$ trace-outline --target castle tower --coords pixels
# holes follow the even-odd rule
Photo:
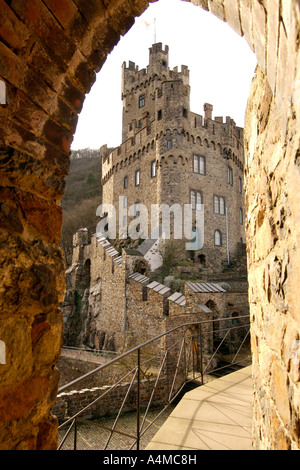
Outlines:
[[[122,98],[123,104],[122,127],[122,142],[132,137],[143,127],[147,125],[152,121],[164,119],[160,97],[164,96],[165,103],[167,98],[166,91],[167,91],[174,104],[175,88],[177,89],[178,96],[185,97],[185,108],[189,108],[189,71],[186,66],[182,66],[182,71],[178,72],[177,67],[173,70],[169,70],[168,57],[169,49],[167,45],[163,50],[162,43],[153,44],[149,51],[149,64],[147,69],[141,69],[132,62],[130,60],[127,68],[125,61],[122,66]],[[165,104],[164,109],[167,110]]]

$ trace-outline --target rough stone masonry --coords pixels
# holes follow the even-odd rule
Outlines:
[[[1,183],[0,194],[1,238],[0,339],[6,346],[5,364],[1,364],[0,417],[0,449],[55,449],[57,444],[57,422],[50,411],[55,400],[58,374],[56,366],[60,354],[62,322],[59,306],[64,296],[64,264],[59,245],[61,226],[60,200],[64,191],[64,178],[68,171],[70,146],[82,104],[108,54],[148,5],[146,0],[87,1],[83,0],[41,1],[1,0],[0,17],[0,80],[2,89],[0,111],[0,153]],[[246,183],[246,208],[250,311],[253,324],[252,331],[254,395],[254,449],[298,449],[300,404],[299,391],[299,364],[296,347],[299,343],[299,309],[298,296],[300,256],[299,145],[300,100],[299,35],[300,16],[298,0],[194,0],[194,4],[210,11],[243,36],[256,54],[258,65],[257,74],[252,87],[245,127]]]

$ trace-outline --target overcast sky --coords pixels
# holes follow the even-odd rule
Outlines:
[[[117,44],[99,73],[95,84],[85,100],[71,149],[91,148],[96,149],[105,144],[112,148],[121,144],[121,126],[122,112],[121,89],[121,67],[123,62],[133,61],[142,69],[149,64],[149,48],[156,41],[169,46],[169,67],[187,65],[190,71],[191,101],[191,111],[202,115],[205,101],[214,105],[213,116],[231,116],[239,127],[244,127],[244,117],[250,86],[256,66],[256,58],[244,38],[240,38],[229,26],[210,13],[187,2],[179,0],[160,0],[156,3],[151,4],[144,14],[140,16],[127,34]]]

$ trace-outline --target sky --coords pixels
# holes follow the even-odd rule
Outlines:
[[[98,72],[96,81],[86,98],[80,115],[71,149],[76,150],[86,148],[97,149],[106,143],[109,148],[121,145],[122,130],[121,69],[123,62],[133,61],[141,69],[147,67],[149,60],[149,49],[156,41],[169,46],[169,66],[172,70],[176,66],[187,65],[190,71],[190,85],[191,89],[190,104],[191,111],[203,115],[203,106],[206,102],[214,105],[213,116],[230,116],[240,128],[244,126],[244,118],[250,86],[257,62],[254,54],[246,42],[226,24],[209,12],[182,0],[160,0],[156,3],[151,4],[114,48],[108,57],[100,72]]]

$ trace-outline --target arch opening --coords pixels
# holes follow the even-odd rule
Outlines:
[[[10,99],[14,112],[8,107],[1,107],[1,160],[4,189],[1,193],[1,208],[3,241],[11,259],[4,255],[8,267],[15,272],[21,250],[28,268],[26,286],[17,284],[22,305],[20,312],[24,312],[24,305],[31,305],[31,315],[41,314],[41,308],[48,315],[50,305],[56,313],[63,294],[63,263],[57,248],[60,239],[61,213],[58,203],[63,194],[63,179],[68,170],[68,152],[85,92],[88,92],[94,79],[94,69],[99,68],[104,58],[103,48],[94,47],[93,56],[89,47],[93,41],[84,34],[78,35],[85,29],[75,28],[73,42],[68,34],[70,24],[80,23],[79,11],[45,8],[45,2],[37,2],[39,12],[30,19],[31,2],[14,4],[4,3],[1,14],[6,16],[8,32],[13,20],[22,23],[22,27],[13,29],[18,32],[1,44],[1,55],[4,59],[0,74],[8,85]],[[299,27],[299,2],[289,1],[280,12],[272,5],[264,6],[260,1],[252,2],[200,2],[237,31],[244,33],[250,46],[254,49],[262,72],[258,74],[250,105],[247,140],[248,176],[254,184],[248,199],[250,211],[248,234],[256,241],[248,249],[251,270],[252,306],[260,304],[264,310],[262,317],[271,319],[267,299],[279,323],[289,321],[286,333],[292,335],[299,325],[296,304],[298,283],[292,281],[297,277],[300,251],[290,247],[299,246],[298,239],[299,202],[295,195],[299,186],[299,132],[299,71],[297,64],[299,53],[296,46]],[[25,446],[35,446],[39,448],[55,448],[55,424],[50,424],[49,409],[43,410],[35,404],[40,420],[39,436],[29,442],[28,436],[8,436],[16,446],[23,441]],[[295,436],[299,438],[299,430],[282,427],[280,402],[277,409],[281,439],[279,443],[269,429],[259,432],[263,425],[261,419],[258,423],[256,437],[257,445],[289,448],[296,447]],[[82,7],[82,18],[95,29],[99,28],[100,18],[111,35],[103,39],[107,51],[117,42],[119,33],[106,21],[108,17],[84,8],[84,2],[75,2]],[[132,23],[134,16],[145,10],[145,4],[133,3],[135,10],[130,12],[121,1],[117,5],[125,7],[122,14],[109,10],[115,28],[124,34]],[[281,352],[272,356],[272,373],[283,372],[292,384],[294,370],[288,368],[286,356]],[[257,165],[259,145],[267,147],[271,124],[277,132],[272,155],[267,162],[262,160]],[[266,340],[262,327],[254,314],[253,337],[254,355],[263,360],[257,345]],[[7,312],[14,311],[16,307],[11,301],[12,288],[19,277],[13,276],[4,295]],[[48,287],[42,304],[32,294],[38,278]],[[267,201],[271,208],[271,214],[274,218],[271,235],[262,209],[267,207]],[[58,344],[48,360],[50,375],[57,361]],[[254,171],[263,168],[266,175],[260,186],[255,182]],[[289,409],[297,416],[294,396],[284,389],[289,401]],[[278,215],[275,209],[275,199],[277,208],[288,203],[291,213]],[[61,38],[65,38],[67,55],[61,60],[57,60],[61,51]],[[45,327],[59,330],[57,317],[52,325],[54,314]],[[43,41],[35,35],[40,23],[44,24]],[[256,259],[267,260],[263,274],[256,263]],[[24,49],[24,37],[18,36],[29,30],[27,45]],[[257,375],[262,374],[256,361],[254,370]],[[268,243],[276,231],[276,244]],[[44,422],[47,428],[47,440],[42,431]],[[27,48],[31,51],[31,61],[28,65]],[[8,324],[12,338],[17,332]],[[262,345],[271,353],[270,345],[266,342]],[[20,67],[22,78],[14,72]],[[265,192],[271,198],[271,202],[264,199]],[[48,51],[43,48],[43,42],[49,45]],[[266,436],[264,443],[259,441],[262,435]],[[20,394],[25,385],[19,383]],[[78,55],[71,55],[78,46]],[[20,418],[19,434],[23,432]],[[40,73],[33,72],[38,64]],[[13,8],[24,8],[17,13]],[[282,184],[288,186],[287,191],[283,190]],[[274,111],[276,105],[280,119]],[[285,169],[281,169],[283,157]],[[31,38],[37,40],[30,44]],[[54,395],[50,389],[49,397]]]

